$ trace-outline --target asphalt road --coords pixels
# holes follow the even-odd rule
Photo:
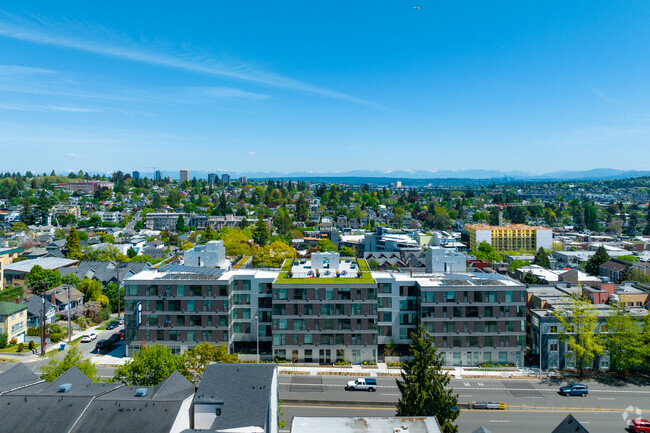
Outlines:
[[[481,425],[496,433],[520,432],[526,430],[538,432],[551,432],[567,414],[571,413],[588,428],[591,433],[625,431],[626,424],[624,420],[637,417],[637,408],[646,417],[650,416],[650,387],[630,385],[616,387],[589,382],[590,394],[586,397],[565,397],[558,394],[557,389],[564,383],[542,382],[535,380],[491,379],[452,380],[451,386],[459,395],[459,402],[464,403],[475,401],[501,401],[509,405],[506,411],[462,410],[458,420],[461,433],[469,433]],[[374,392],[348,392],[344,390],[345,383],[354,377],[280,375],[280,398],[282,399],[288,430],[292,416],[391,416],[395,414],[393,405],[400,396],[394,378],[378,377],[378,390]]]

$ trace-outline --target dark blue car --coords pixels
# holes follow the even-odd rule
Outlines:
[[[588,386],[581,384],[572,383],[567,385],[560,388],[559,393],[563,395],[574,396],[580,396],[584,397],[588,395]]]

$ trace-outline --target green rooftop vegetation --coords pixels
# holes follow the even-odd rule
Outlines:
[[[291,276],[292,260],[287,259],[283,264],[279,275],[273,284],[371,284],[375,282],[372,276],[369,268],[365,260],[355,260],[361,273],[361,278],[356,275],[341,277],[320,277],[296,278]]]

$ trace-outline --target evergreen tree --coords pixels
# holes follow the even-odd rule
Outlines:
[[[72,259],[77,260],[81,260],[83,256],[81,249],[80,239],[77,231],[75,227],[71,228],[67,238],[65,246],[66,252],[66,257]]]
[[[22,201],[23,207],[21,211],[21,219],[24,224],[28,226],[34,224],[35,222],[35,218],[32,211],[30,202],[28,197],[24,197],[23,202]]]
[[[152,205],[154,209],[158,209],[162,207],[162,200],[160,194],[156,192],[153,199]]]
[[[299,221],[304,221],[307,219],[308,215],[308,207],[304,194],[301,193],[298,200],[296,204],[296,220]]]
[[[442,371],[443,361],[442,355],[437,350],[434,345],[434,339],[429,335],[424,327],[420,325],[417,332],[410,334],[413,341],[409,349],[413,360],[405,362],[402,369],[401,380],[396,380],[401,396],[397,404],[397,416],[435,416],[441,426],[443,433],[456,433],[459,428],[453,423],[459,414],[457,406],[458,402],[458,396],[454,394],[452,390],[444,389],[450,383],[450,377]]]
[[[180,233],[184,233],[185,229],[185,223],[184,219],[182,215],[179,215],[179,216],[176,223],[176,232]]]
[[[265,221],[260,217],[256,223],[253,229],[253,238],[259,246],[263,246],[267,244],[270,236],[269,233],[268,228]]]
[[[599,276],[599,266],[606,262],[611,259],[610,258],[604,246],[600,246],[596,252],[587,262],[585,266],[585,271],[589,274],[595,276]]]
[[[547,253],[546,252],[543,247],[540,247],[536,254],[534,259],[533,264],[540,266],[544,267],[542,268],[550,269],[550,260]]]

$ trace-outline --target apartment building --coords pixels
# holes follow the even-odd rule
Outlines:
[[[127,355],[137,351],[142,344],[153,342],[170,346],[175,353],[180,353],[204,341],[227,345],[232,352],[248,355],[255,354],[258,338],[260,355],[265,359],[284,359],[296,362],[334,363],[345,360],[357,363],[382,359],[386,345],[396,344],[403,353],[411,342],[410,333],[422,322],[434,337],[448,365],[478,365],[484,362],[522,365],[525,342],[525,287],[521,284],[502,275],[462,272],[454,273],[410,274],[395,272],[371,272],[364,260],[339,257],[338,253],[312,254],[311,260],[286,261],[281,270],[223,269],[188,266],[171,266],[143,271],[126,280],[125,305]]]
[[[179,216],[183,216],[184,221],[189,221],[191,214],[187,213],[167,213],[159,212],[157,213],[148,213],[145,218],[145,228],[151,230],[159,230],[170,229],[174,230]]]
[[[551,369],[569,369],[576,367],[575,357],[570,355],[568,344],[559,340],[563,331],[562,324],[554,314],[554,310],[567,310],[566,305],[556,304],[550,309],[530,309],[531,322],[530,323],[531,353],[536,356],[540,356],[541,347],[541,366],[542,370]],[[600,334],[608,333],[607,320],[612,311],[609,305],[598,304],[593,306],[598,318],[598,323],[595,333]],[[601,355],[595,357],[592,364],[586,368],[606,370],[610,368],[610,358],[606,351]],[[627,309],[633,318],[640,321],[648,314],[648,309],[637,307]],[[567,320],[571,322],[570,316]]]
[[[184,182],[185,181],[189,182],[189,170],[187,169],[181,169],[180,172],[180,182]]]
[[[504,226],[495,226],[480,224],[475,225],[467,225],[465,228],[469,235],[469,249],[474,251],[481,242],[486,242],[494,247],[498,251],[536,251],[541,247],[550,250],[552,249],[553,237],[552,229],[548,227],[532,226],[521,224],[515,224]]]
[[[75,192],[88,193],[92,193],[96,192],[100,190],[114,190],[114,183],[106,181],[98,181],[95,180],[91,181],[80,181],[57,184],[54,188],[70,190]]]

